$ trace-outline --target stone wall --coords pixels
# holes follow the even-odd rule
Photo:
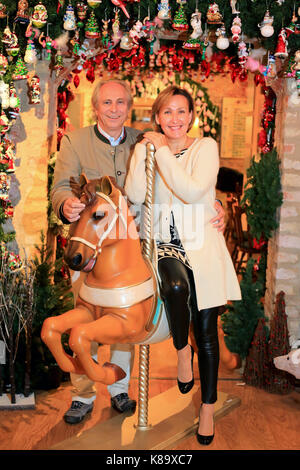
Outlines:
[[[286,308],[286,313],[288,317],[288,327],[290,335],[290,344],[294,345],[300,337],[300,98],[297,94],[295,79],[287,79],[271,85],[277,95],[277,107],[275,144],[278,150],[281,161],[282,187],[284,200],[279,212],[279,227],[269,245],[267,279],[267,289],[265,301],[265,311],[268,316],[273,316],[275,296],[281,291],[285,292]]]

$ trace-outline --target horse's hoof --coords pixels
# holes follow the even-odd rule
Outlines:
[[[115,364],[107,362],[103,363],[103,368],[106,368],[106,379],[105,383],[109,385],[114,383],[125,378],[126,374],[125,372],[122,368]]]

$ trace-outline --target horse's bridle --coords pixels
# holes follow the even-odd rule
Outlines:
[[[120,218],[126,230],[127,228],[127,222],[122,212],[122,196],[120,192],[119,197],[119,201],[117,207],[110,197],[105,194],[101,192],[96,192],[96,196],[97,195],[102,198],[108,202],[115,212],[112,220],[108,226],[108,228],[104,231],[97,244],[95,245],[91,243],[83,238],[79,237],[71,237],[69,241],[77,241],[82,243],[90,248],[94,250],[93,258],[95,259],[101,252],[102,248],[101,246],[103,242],[114,228],[119,217]]]

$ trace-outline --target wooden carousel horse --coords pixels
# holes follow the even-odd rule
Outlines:
[[[87,375],[91,380],[111,384],[125,377],[125,373],[119,366],[109,363],[99,364],[92,359],[90,352],[91,341],[109,345],[119,343],[150,344],[169,338],[169,328],[158,292],[156,275],[151,262],[142,254],[141,245],[134,218],[120,190],[115,187],[108,176],[88,182],[82,174],[80,186],[81,194],[80,199],[86,206],[80,215],[80,219],[70,226],[69,240],[65,254],[66,262],[72,270],[87,273],[85,280],[82,284],[74,309],[55,317],[51,317],[45,320],[41,334],[42,339],[47,345],[63,371]],[[61,337],[64,332],[69,332],[69,344],[76,357],[69,356],[62,347]]]

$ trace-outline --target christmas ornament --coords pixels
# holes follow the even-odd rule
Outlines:
[[[217,3],[215,2],[211,3],[210,4],[206,15],[207,19],[207,23],[210,24],[219,24],[223,22],[222,16],[219,10],[219,7]]]
[[[65,30],[70,31],[75,30],[76,28],[76,19],[74,9],[72,5],[70,4],[69,4],[66,9],[66,10],[65,14],[63,18],[64,22],[63,26]]]
[[[59,49],[58,48],[55,58],[55,62],[53,67],[56,72],[56,76],[58,76],[60,72],[64,67],[63,59],[61,50]]]
[[[112,37],[113,45],[116,46],[119,42],[122,36],[122,33],[120,29],[119,10],[120,9],[116,8],[113,10],[115,11],[115,15],[112,26],[112,30],[113,32]]]
[[[97,8],[102,2],[102,0],[87,0],[87,3],[90,8]]]
[[[188,25],[186,16],[184,8],[184,4],[180,2],[180,3],[179,7],[174,16],[173,23],[172,25],[173,29],[180,31],[185,31],[187,30],[189,26]]]
[[[129,37],[129,32],[125,32],[122,37],[120,43],[120,48],[126,50],[130,50],[132,49],[134,45],[132,40],[130,36]]]
[[[74,56],[78,56],[78,53],[80,49],[79,31],[77,30],[75,30],[75,32],[74,36],[70,41],[71,46],[72,44],[72,52]]]
[[[240,41],[238,45],[238,59],[239,65],[243,68],[245,68],[245,65],[247,61],[248,53],[246,44],[244,41]]]
[[[134,45],[138,45],[139,44],[139,40],[143,37],[145,37],[145,34],[143,30],[143,25],[141,21],[139,20],[138,20],[129,31],[129,37],[131,38]]]
[[[11,126],[11,124],[5,112],[2,110],[0,117],[0,134],[3,136],[7,133]]]
[[[3,19],[7,17],[6,6],[1,3],[0,4],[0,19]]]
[[[262,23],[258,24],[258,26],[260,29],[262,36],[266,37],[270,37],[273,35],[274,31],[274,29],[272,25],[274,20],[274,18],[273,16],[271,17],[268,9],[266,12],[263,20]]]
[[[286,32],[284,28],[282,28],[279,34],[275,53],[274,55],[279,58],[282,59],[286,59],[284,58],[288,57],[287,46],[288,45],[287,41],[287,37]]]
[[[0,76],[3,76],[6,72],[6,70],[8,66],[8,61],[6,57],[2,54],[0,54]]]
[[[9,84],[6,83],[2,80],[0,80],[0,95],[1,109],[7,109],[9,106]]]
[[[103,46],[107,48],[109,44],[109,36],[108,29],[110,21],[111,20],[104,20],[102,19],[103,26],[102,30],[102,34],[101,41],[103,45]]]
[[[171,18],[169,2],[168,0],[161,0],[161,2],[162,3],[158,4],[158,18],[162,20],[166,20]]]
[[[12,76],[12,79],[15,80],[27,79],[28,77],[28,71],[26,65],[21,57],[19,57],[16,62]]]
[[[231,29],[232,35],[232,40],[235,44],[236,43],[240,40],[241,28],[241,20],[239,16],[237,15],[233,20]]]
[[[92,10],[85,26],[85,37],[88,38],[96,38],[100,37],[100,32],[96,17],[94,11]]]
[[[40,78],[36,75],[35,75],[30,79],[28,80],[29,96],[30,100],[30,104],[39,104],[40,102],[40,91],[41,93],[40,86]]]
[[[19,22],[21,24],[27,24],[30,22],[30,18],[28,12],[28,4],[27,0],[19,0],[18,4],[18,8],[16,16],[14,21],[17,22]]]
[[[299,97],[300,95],[300,50],[297,50],[295,54],[294,61],[294,63],[291,68],[293,69],[291,70],[295,73],[296,85],[298,92]]]
[[[123,1],[119,0],[111,0],[112,3],[116,6],[122,9],[123,13],[125,14],[127,18],[130,18],[130,16],[127,10],[126,11],[125,3],[124,5]]]
[[[0,163],[3,164],[7,165],[6,169],[6,173],[11,173],[15,172],[15,167],[14,163],[15,159],[15,146],[9,139],[5,138],[1,141],[0,146]]]
[[[8,199],[8,195],[10,187],[10,181],[6,173],[7,172],[0,172],[0,199],[5,201],[6,200]]]
[[[16,89],[12,81],[9,85],[9,106],[12,110],[14,114],[13,117],[15,118],[18,113],[19,115],[20,109],[20,99],[17,95]]]
[[[277,74],[276,64],[274,55],[269,53],[268,54],[268,62],[265,70],[263,74],[265,76],[269,78],[276,78]]]
[[[290,24],[285,28],[287,36],[287,40],[288,39],[290,35],[298,32],[299,30],[299,26],[298,28],[297,21],[298,19],[296,15],[295,14],[295,9],[294,9],[292,18]]]
[[[77,14],[79,21],[77,22],[77,26],[80,27],[82,27],[84,23],[82,22],[86,19],[88,7],[87,6],[84,2],[80,1],[82,2],[77,2],[76,6],[77,10]]]
[[[33,64],[36,63],[37,59],[37,54],[34,42],[32,40],[28,40],[24,57],[24,61],[29,64]]]
[[[11,32],[10,27],[7,25],[3,32],[2,41],[5,45],[6,51],[9,56],[16,56],[18,53],[20,48],[18,42],[18,38],[15,32]]]
[[[201,17],[201,12],[199,12],[197,8],[196,10],[191,16],[190,24],[193,29],[193,31],[187,41],[183,43],[183,48],[188,49],[190,49],[199,48],[201,44],[200,37],[202,36],[203,30],[202,32]]]
[[[34,8],[33,15],[32,13],[31,20],[33,25],[38,28],[41,28],[46,24],[48,16],[46,8],[40,1]]]
[[[230,5],[232,10],[232,14],[238,14],[241,12],[236,9],[237,0],[230,0]]]
[[[216,35],[218,38],[216,42],[216,47],[217,45],[218,49],[223,50],[227,49],[229,46],[229,40],[226,34],[226,30],[224,25],[221,26],[221,27],[216,30]]]
[[[48,33],[48,24],[47,27],[47,34],[46,38],[43,32],[42,32],[38,40],[40,44],[46,51],[46,60],[51,60],[52,53],[52,49],[55,49],[57,46],[56,41],[51,39],[51,38]]]

